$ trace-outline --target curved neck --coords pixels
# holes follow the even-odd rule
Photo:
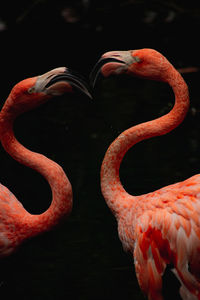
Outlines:
[[[175,104],[172,110],[167,114],[157,119],[134,126],[120,134],[109,147],[104,158],[101,169],[101,187],[102,193],[109,207],[117,217],[124,208],[127,208],[128,203],[132,204],[134,200],[134,196],[129,195],[124,189],[121,183],[119,175],[119,170],[121,162],[126,152],[135,144],[143,140],[153,137],[163,135],[169,132],[179,125],[183,120],[187,112],[189,105],[189,97],[187,85],[179,73],[170,65],[168,72],[168,76],[166,80],[173,89],[175,96]],[[133,201],[126,201],[127,197],[132,197]]]
[[[7,152],[16,160],[20,163],[33,169],[40,173],[48,182],[51,188],[52,192],[52,201],[50,207],[43,213],[39,215],[30,215],[24,208],[24,215],[21,220],[24,228],[24,235],[29,235],[31,236],[39,234],[41,232],[48,230],[53,226],[57,224],[60,219],[66,216],[71,212],[72,206],[72,190],[71,185],[67,177],[61,167],[57,164],[51,160],[44,156],[38,153],[35,153],[27,149],[22,145],[18,142],[14,135],[13,128],[13,124],[15,117],[13,117],[8,108],[6,104],[5,104],[0,113],[0,138],[2,145]]]

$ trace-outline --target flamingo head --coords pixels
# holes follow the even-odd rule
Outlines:
[[[100,60],[97,63],[91,73],[91,78],[92,84],[94,87],[99,74],[101,74],[105,77],[112,75],[116,75],[125,73],[139,77],[144,78],[161,81],[167,81],[167,70],[170,64],[164,56],[155,50],[151,49],[143,49],[139,50],[119,51],[113,51],[107,52],[101,56]]]
[[[69,92],[70,93],[77,90],[91,98],[91,96],[86,84],[81,77],[76,74],[72,71],[64,67],[60,67],[52,70],[42,75],[35,77],[26,79],[16,84],[13,88],[4,106],[10,109],[8,110],[13,113],[18,114],[36,107],[45,102],[49,99],[53,97],[62,95]]]

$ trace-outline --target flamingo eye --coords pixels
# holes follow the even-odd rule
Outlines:
[[[31,94],[35,92],[35,87],[32,87],[28,89],[28,93]]]

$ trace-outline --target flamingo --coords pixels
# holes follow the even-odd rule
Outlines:
[[[70,182],[62,168],[55,162],[40,154],[32,152],[19,143],[15,137],[13,130],[13,125],[14,121],[20,114],[32,109],[44,103],[54,96],[58,96],[68,92],[72,92],[74,88],[78,89],[89,96],[89,92],[84,84],[78,76],[64,67],[60,67],[52,70],[40,76],[26,79],[16,84],[11,91],[0,113],[0,140],[4,149],[16,160],[20,163],[33,169],[40,173],[48,182],[52,191],[52,201],[50,206],[44,213],[37,215],[33,215],[26,211],[25,209],[8,188],[0,183],[0,257],[4,257],[9,255],[14,252],[23,241],[27,239],[49,230],[70,214],[72,207],[72,188]]]
[[[110,51],[103,54],[91,73],[91,79],[94,86],[100,73],[105,77],[125,73],[142,78],[166,82],[171,86],[175,96],[175,104],[170,112],[159,118],[131,127],[120,134],[110,145],[104,157],[101,168],[101,187],[102,193],[108,206],[118,221],[118,233],[124,249],[131,252],[133,256],[136,274],[141,290],[147,295],[148,299],[163,300],[162,287],[162,277],[168,264],[173,267],[173,271],[181,284],[179,292],[182,299],[200,299],[200,175],[195,175],[184,181],[170,185],[144,195],[134,196],[126,192],[120,181],[119,170],[121,162],[126,152],[134,145],[143,140],[168,133],[182,122],[188,110],[189,104],[189,98],[188,87],[180,74],[164,56],[155,50],[146,48],[137,50],[123,51]]]

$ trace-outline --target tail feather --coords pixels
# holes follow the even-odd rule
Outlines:
[[[200,295],[198,296],[195,295],[190,292],[184,284],[179,275],[178,274],[177,270],[176,269],[172,269],[172,271],[176,276],[181,284],[180,290],[179,291],[180,295],[183,300],[198,300],[200,299]]]
[[[200,299],[199,296],[196,296],[190,293],[190,292],[183,284],[180,289],[180,294],[183,300],[198,300]]]

